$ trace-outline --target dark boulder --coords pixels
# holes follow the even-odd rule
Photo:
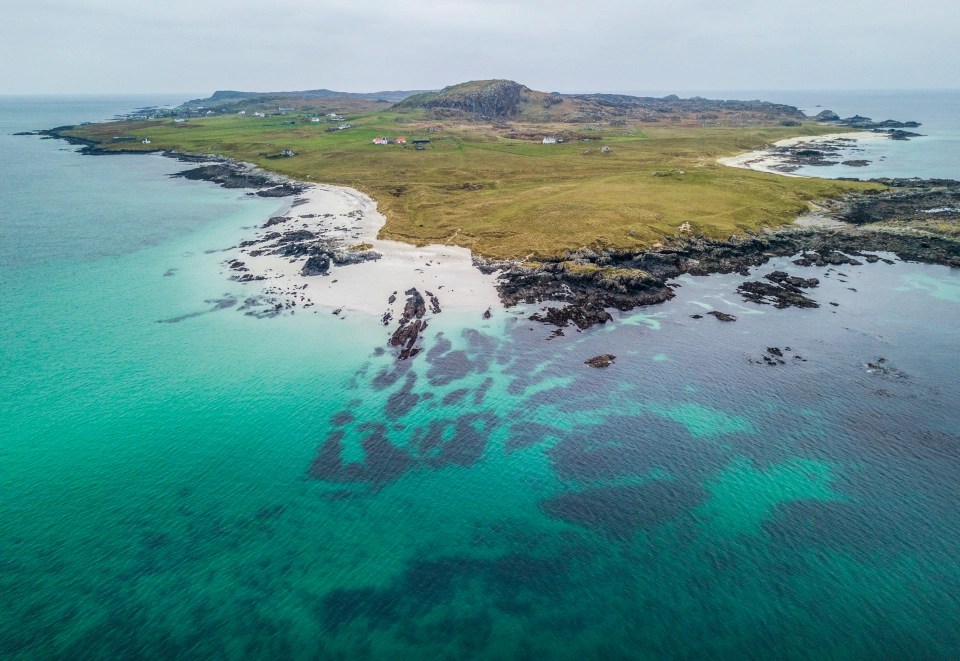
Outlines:
[[[305,262],[301,270],[301,275],[308,276],[322,275],[328,273],[330,266],[330,258],[326,255],[312,255]]]

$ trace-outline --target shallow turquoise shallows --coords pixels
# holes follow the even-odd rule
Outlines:
[[[145,98],[0,98],[0,658],[377,658],[604,658],[957,658],[960,636],[960,271],[903,262],[802,269],[784,258],[756,269],[753,278],[778,268],[819,278],[818,309],[780,310],[745,302],[734,292],[743,276],[681,277],[674,301],[618,316],[613,324],[548,340],[549,329],[527,320],[528,308],[499,312],[488,321],[444,313],[431,322],[427,353],[400,365],[384,351],[386,332],[375,319],[306,312],[260,320],[217,302],[255,292],[223,276],[220,254],[281,208],[281,202],[166,176],[183,166],[160,156],[83,157],[61,142],[10,133],[112,116],[140,105],[177,101]],[[935,126],[911,155],[898,175],[947,176]],[[944,123],[944,142],[955,138],[958,108],[916,94],[902,97],[914,120],[929,106]],[[605,352],[618,356],[612,367],[591,370],[582,361]],[[690,316],[714,309],[734,313],[735,324]],[[787,364],[770,366],[762,359],[775,346]],[[916,168],[923,150],[933,150],[931,171]]]

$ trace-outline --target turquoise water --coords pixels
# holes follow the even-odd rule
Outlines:
[[[0,337],[0,658],[878,658],[955,658],[960,645],[960,389],[960,272],[908,263],[803,270],[784,260],[768,265],[820,278],[819,309],[782,311],[741,301],[734,291],[741,276],[684,277],[669,304],[620,315],[613,325],[546,341],[549,329],[527,322],[522,309],[484,320],[442,314],[431,323],[430,352],[402,365],[376,351],[386,340],[382,326],[360,317],[317,313],[255,319],[216,302],[250,293],[222,273],[219,254],[280,205],[202,183],[167,179],[178,164],[158,157],[82,157],[61,143],[7,133],[66,122],[103,118],[148,100],[0,100],[0,176],[19,184],[0,190],[0,290],[5,310]],[[610,369],[592,370],[582,360],[607,351],[618,357]],[[711,308],[738,315],[735,324],[689,317]],[[783,349],[787,364],[771,367],[761,362],[768,346]]]

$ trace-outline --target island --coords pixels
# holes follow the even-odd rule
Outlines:
[[[882,250],[906,259],[960,267],[960,182],[941,180],[861,180],[787,176],[802,165],[830,165],[832,154],[859,139],[908,139],[919,122],[840,117],[828,110],[810,118],[794,106],[758,101],[539,92],[507,79],[461,83],[436,91],[349,94],[324,90],[266,93],[226,91],[170,109],[147,108],[109,122],[55,128],[42,133],[78,144],[89,154],[160,152],[192,164],[181,176],[254,189],[259,196],[293,197],[292,205],[309,204],[302,194],[312,186],[338,186],[373,201],[383,221],[372,226],[361,219],[371,209],[357,207],[354,226],[324,227],[323,208],[273,218],[227,262],[236,280],[262,280],[247,262],[265,255],[296,261],[297,276],[329,275],[333,267],[379,260],[372,240],[393,240],[411,246],[440,246],[469,251],[474,267],[493,278],[502,305],[551,302],[534,320],[582,329],[610,320],[609,308],[623,310],[672,298],[670,279],[683,273],[745,272],[773,257],[803,254],[797,263],[840,263],[858,259],[879,260]],[[426,309],[440,312],[439,292],[425,290],[424,280],[391,292],[382,323],[401,322],[390,340],[402,359],[413,356]],[[802,284],[771,277],[743,294],[757,300],[800,301]],[[283,290],[288,298],[261,311],[268,315],[307,301],[304,283]],[[777,167],[753,167],[772,155],[783,159]]]

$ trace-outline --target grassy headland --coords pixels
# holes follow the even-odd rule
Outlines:
[[[643,249],[680,234],[720,238],[791,222],[812,201],[878,185],[788,177],[720,166],[716,158],[758,148],[785,137],[835,132],[839,129],[811,122],[783,121],[777,115],[737,122],[744,114],[626,112],[612,120],[596,111],[606,100],[534,93],[524,87],[520,99],[478,110],[461,105],[441,107],[434,92],[390,108],[375,107],[365,112],[342,111],[343,120],[310,121],[320,109],[298,102],[292,111],[260,117],[235,112],[187,119],[113,122],[74,127],[64,134],[92,141],[104,150],[169,150],[221,155],[252,163],[299,180],[351,186],[372,195],[388,220],[380,236],[417,244],[444,243],[465,246],[486,257],[534,259],[555,256],[579,247]],[[379,136],[407,138],[407,146],[371,144]],[[418,152],[411,143],[417,137],[431,140],[426,149]],[[542,144],[543,136],[563,136],[560,144]],[[114,136],[134,136],[136,141],[114,142]],[[322,110],[337,106],[326,99]],[[352,128],[336,130],[343,123]]]

